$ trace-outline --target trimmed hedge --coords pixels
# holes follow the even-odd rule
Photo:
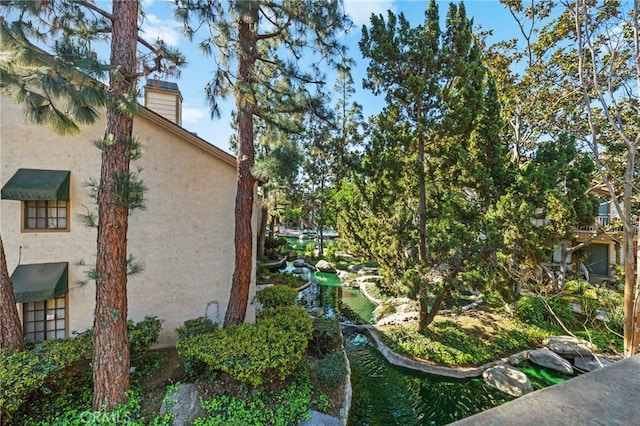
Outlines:
[[[262,306],[263,310],[274,308],[280,306],[291,306],[294,304],[297,297],[297,291],[291,287],[280,285],[274,285],[265,288],[257,292],[255,297]]]
[[[32,350],[16,353],[10,355],[0,351],[0,414],[9,418],[11,413],[15,412],[31,394],[41,388],[49,380],[55,380],[56,374],[83,357],[89,355],[92,349],[92,331],[88,330],[72,339],[53,340],[36,345]],[[132,365],[138,363],[143,364],[145,355],[151,346],[156,343],[161,329],[162,320],[154,316],[148,316],[139,322],[128,321],[128,330]]]
[[[199,317],[194,319],[188,320],[180,327],[175,330],[177,334],[179,339],[183,339],[190,336],[213,333],[220,327],[210,319],[205,317]]]
[[[10,418],[12,413],[16,411],[25,401],[30,394],[40,388],[51,375],[67,367],[92,351],[91,333],[84,333],[75,338],[50,341],[36,346],[33,350],[9,354],[0,351],[0,413],[3,417]]]
[[[255,325],[243,324],[222,329],[213,333],[189,336],[179,340],[176,347],[180,356],[185,362],[185,368],[188,374],[197,376],[203,374],[209,376],[218,371],[226,372],[236,379],[254,387],[279,379],[283,380],[292,374],[304,359],[304,355],[312,330],[311,320],[305,310],[299,307],[279,307],[268,310]],[[205,367],[205,371],[195,370],[191,366]]]

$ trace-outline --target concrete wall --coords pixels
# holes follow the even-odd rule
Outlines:
[[[156,315],[164,320],[159,345],[171,344],[175,339],[175,329],[188,319],[208,314],[220,323],[224,318],[234,266],[234,210],[236,186],[236,171],[231,157],[218,154],[203,141],[170,124],[155,114],[147,111],[134,120],[134,134],[142,141],[144,154],[141,159],[132,164],[132,171],[141,168],[140,176],[146,186],[146,210],[134,211],[130,217],[128,237],[129,252],[144,265],[144,271],[128,280],[129,317],[137,321],[148,315]],[[75,284],[84,279],[85,268],[76,264],[79,259],[94,265],[96,249],[96,230],[85,226],[77,216],[97,209],[85,186],[90,179],[99,180],[100,152],[91,142],[102,137],[104,122],[87,127],[78,135],[67,137],[60,136],[43,127],[28,123],[16,105],[3,97],[0,106],[2,121],[0,128],[0,184],[4,185],[19,168],[70,170],[70,231],[21,233],[21,201],[3,200],[0,204],[0,226],[10,274],[19,263],[69,262],[68,332],[84,330],[92,326],[95,301],[95,287],[93,283],[80,287]],[[255,317],[254,306],[250,305],[247,319],[252,322]],[[255,293],[255,275],[249,297],[251,302]],[[254,217],[254,230],[258,226]]]

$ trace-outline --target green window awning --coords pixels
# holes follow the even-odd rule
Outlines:
[[[69,201],[69,190],[70,172],[66,171],[31,169],[19,169],[13,176],[4,186],[1,191],[1,198],[15,200],[52,200]]]
[[[17,303],[36,302],[55,298],[66,294],[68,289],[68,262],[61,262],[59,263],[23,264],[17,266],[11,277],[13,285],[15,298]]]

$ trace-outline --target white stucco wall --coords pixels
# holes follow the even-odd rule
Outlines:
[[[144,264],[144,271],[128,280],[129,317],[137,321],[148,315],[156,315],[164,320],[159,345],[171,344],[175,339],[175,329],[188,319],[217,311],[206,307],[217,306],[218,322],[223,320],[228,300],[234,265],[234,209],[236,186],[236,167],[186,139],[194,137],[170,131],[159,117],[147,114],[134,121],[134,133],[143,143],[144,157],[132,164],[132,170],[142,168],[140,175],[146,186],[146,210],[136,211],[130,216],[128,238],[129,252]],[[104,122],[85,128],[78,136],[62,137],[43,127],[28,123],[15,105],[3,97],[0,106],[0,184],[4,185],[19,168],[70,170],[70,232],[21,233],[21,201],[2,200],[0,204],[0,229],[5,247],[9,273],[20,263],[69,262],[68,331],[82,331],[92,326],[95,301],[95,288],[92,283],[80,288],[75,284],[84,278],[84,267],[76,265],[78,259],[92,265],[95,261],[96,245],[96,230],[86,227],[77,216],[86,212],[85,206],[95,212],[95,203],[87,194],[86,181],[99,178],[100,152],[91,142],[101,137],[104,130]],[[255,307],[250,304],[246,320],[254,321]],[[249,297],[251,302],[255,293],[255,275]],[[254,216],[254,231],[257,225]]]

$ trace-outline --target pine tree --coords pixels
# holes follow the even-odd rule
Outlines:
[[[320,2],[301,0],[276,2],[260,0],[218,1],[204,2],[189,0],[175,0],[177,7],[176,16],[184,21],[187,34],[193,37],[200,24],[205,23],[210,32],[199,44],[206,53],[217,53],[217,68],[215,76],[206,89],[214,116],[218,111],[220,97],[231,95],[235,98],[235,119],[238,148],[235,239],[236,255],[230,297],[224,321],[225,326],[242,323],[245,319],[253,266],[252,254],[253,236],[251,225],[256,180],[251,172],[255,161],[254,134],[254,120],[263,120],[269,124],[276,123],[271,118],[274,113],[303,111],[317,108],[316,96],[311,94],[309,85],[321,86],[324,79],[320,70],[321,64],[332,65],[335,57],[344,55],[344,49],[338,41],[338,36],[349,24],[339,0]],[[280,93],[274,82],[286,80],[288,89]],[[261,97],[272,98],[268,104],[259,103]],[[301,68],[302,63],[309,63],[308,72]],[[273,108],[273,102],[277,102],[277,108]],[[309,54],[302,60],[305,51]]]
[[[487,76],[480,48],[474,40],[471,20],[467,18],[464,4],[449,6],[444,31],[440,30],[438,9],[435,1],[431,1],[425,13],[424,23],[413,29],[402,14],[398,16],[389,11],[386,22],[381,16],[371,16],[371,29],[364,28],[360,46],[364,56],[370,59],[365,85],[376,94],[384,94],[387,105],[375,121],[370,142],[366,149],[361,174],[355,182],[365,206],[356,216],[362,229],[350,228],[361,248],[368,251],[381,265],[388,289],[407,293],[418,299],[420,312],[419,329],[424,330],[433,320],[448,294],[484,274],[473,272],[490,264],[484,258],[497,249],[487,246],[489,212],[508,186],[510,174],[505,157],[507,151],[499,136],[499,126],[492,126],[493,121],[499,122],[500,109],[494,84]]]
[[[28,114],[35,122],[45,124],[62,133],[78,132],[82,125],[97,120],[99,107],[106,106],[106,125],[103,139],[95,143],[102,151],[101,173],[97,196],[98,214],[97,260],[94,275],[96,283],[96,300],[93,353],[94,385],[93,410],[108,409],[126,401],[126,392],[129,388],[129,352],[127,328],[127,232],[129,211],[142,205],[142,185],[129,170],[130,161],[139,155],[139,144],[132,136],[133,116],[136,110],[136,87],[139,77],[183,62],[183,58],[161,43],[154,46],[138,38],[139,1],[114,0],[111,13],[88,1],[66,2],[5,2],[8,15],[15,11],[17,19],[9,25],[4,19],[0,28],[2,48],[11,52],[9,59],[0,63],[4,90],[25,106]],[[100,62],[94,46],[110,33],[110,58]],[[139,42],[150,52],[148,61],[138,62],[137,47]],[[92,78],[102,78],[107,73],[110,83],[105,87]],[[46,52],[38,47],[50,43],[51,52]],[[58,102],[69,102],[70,108],[59,108]]]

